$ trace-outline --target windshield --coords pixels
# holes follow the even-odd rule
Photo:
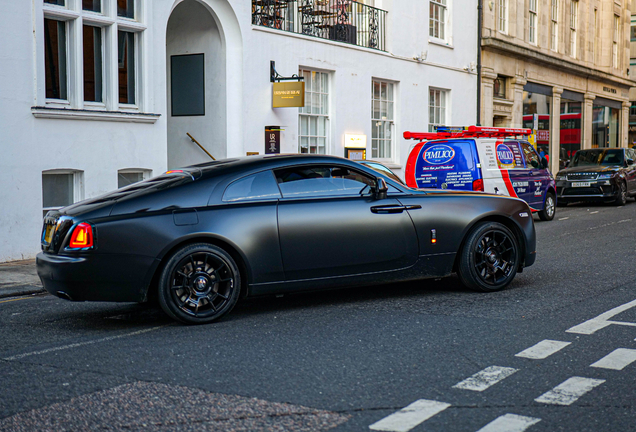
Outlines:
[[[619,149],[593,149],[591,150],[581,150],[577,152],[568,167],[598,166],[599,165],[607,166],[620,165],[624,164],[623,150]]]
[[[404,185],[403,181],[394,173],[388,168],[378,163],[368,162],[362,162],[362,164],[388,177],[402,185]]]

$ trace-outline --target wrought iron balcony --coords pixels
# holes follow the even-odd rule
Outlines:
[[[387,11],[380,9],[352,0],[252,0],[252,24],[332,40],[385,51],[386,35],[386,19]]]

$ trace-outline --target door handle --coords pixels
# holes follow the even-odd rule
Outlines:
[[[371,207],[371,212],[377,214],[385,214],[402,213],[407,208],[404,206],[385,205],[383,206],[377,206]]]

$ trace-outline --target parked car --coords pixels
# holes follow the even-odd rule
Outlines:
[[[636,151],[632,149],[618,148],[599,148],[599,149],[578,150],[567,167],[559,172],[556,177],[557,201],[559,205],[566,205],[571,202],[582,201],[613,202],[617,205],[625,205],[628,196],[636,196]]]
[[[436,133],[424,133],[404,132],[405,139],[417,139],[422,140],[411,149],[405,168],[405,180],[409,187],[483,191],[496,194],[506,195],[523,199],[542,220],[548,221],[554,219],[556,203],[556,189],[554,179],[547,168],[548,164],[546,158],[541,158],[534,147],[527,141],[515,137],[530,134],[531,130],[525,129],[495,128],[471,126],[463,129],[438,127]]]
[[[518,199],[459,191],[416,191],[378,174],[369,168],[344,158],[316,155],[264,155],[218,161],[168,172],[160,176],[49,213],[45,216],[42,234],[42,252],[37,255],[37,271],[47,291],[66,300],[143,302],[156,295],[163,310],[172,318],[187,323],[207,323],[225,316],[240,298],[297,291],[443,277],[457,272],[464,285],[481,292],[504,289],[519,271],[535,262],[535,229],[528,204]]]

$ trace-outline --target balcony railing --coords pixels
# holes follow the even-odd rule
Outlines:
[[[332,40],[385,51],[386,27],[386,19],[387,11],[373,7],[351,0],[252,0],[252,24]]]

